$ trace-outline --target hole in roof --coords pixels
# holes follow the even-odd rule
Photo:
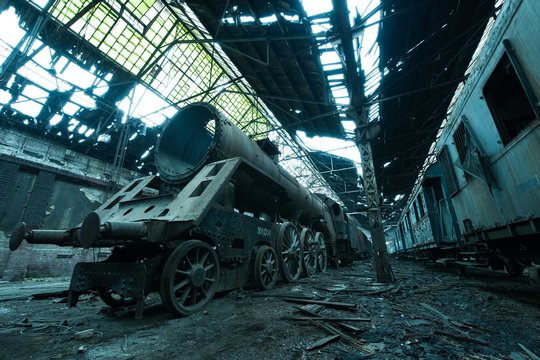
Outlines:
[[[111,140],[111,136],[108,134],[100,134],[97,139],[98,142],[109,143]]]

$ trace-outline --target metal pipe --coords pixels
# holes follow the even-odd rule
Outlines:
[[[141,222],[107,222],[102,225],[100,231],[100,235],[105,238],[116,239],[128,239],[137,240],[143,238],[147,236],[147,227],[145,223]]]
[[[39,244],[51,244],[60,245],[68,240],[70,232],[66,230],[31,230],[28,234],[26,238],[28,243]]]

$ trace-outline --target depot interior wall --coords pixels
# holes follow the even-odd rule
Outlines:
[[[76,262],[97,260],[107,256],[108,252],[61,247],[50,245],[30,245],[25,242],[17,251],[11,252],[8,247],[10,234],[18,223],[23,221],[30,227],[49,229],[66,229],[80,224],[86,215],[95,209],[110,196],[118,187],[106,179],[113,170],[111,165],[84,155],[71,152],[55,144],[17,132],[5,131],[0,137],[0,279],[9,281],[19,280],[29,277],[46,277],[69,276]],[[122,170],[120,174],[119,186],[126,183],[137,174]]]

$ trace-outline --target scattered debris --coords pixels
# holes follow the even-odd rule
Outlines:
[[[314,288],[320,290],[328,292],[340,292],[347,289],[347,285],[343,284],[334,284],[333,286],[327,287],[314,286]]]
[[[368,322],[372,320],[368,318],[349,318],[345,317],[337,318],[329,318],[320,316],[316,318],[308,317],[284,317],[285,320],[300,321],[318,320],[328,322],[341,322],[345,321],[360,322]]]
[[[513,360],[529,360],[527,359],[522,355],[519,353],[513,352],[511,353],[510,354],[510,359]]]
[[[24,319],[20,322],[19,323],[15,323],[14,325],[24,327],[32,327],[32,323],[29,320],[29,318],[26,318]]]
[[[378,295],[387,292],[396,288],[394,285],[390,285],[385,287],[381,289],[373,290],[373,286],[379,286],[383,284],[372,284],[371,288],[358,289],[360,288],[348,288],[342,291],[345,293],[360,293],[364,295]]]
[[[371,291],[364,294],[366,295],[377,295],[382,294],[395,289],[395,286],[393,285],[391,285],[379,290],[373,291]],[[399,291],[399,287],[398,285],[398,289]]]
[[[518,345],[532,360],[540,360],[540,357],[538,356],[523,345],[519,343],[518,344]]]
[[[365,340],[357,339],[345,334],[334,327],[328,324],[315,320],[310,320],[310,323],[334,335],[339,335],[341,340],[344,340],[352,346],[358,349],[367,353],[372,353],[371,349],[364,348]]]
[[[443,322],[448,323],[451,321],[450,317],[442,313],[436,309],[429,305],[424,303],[420,303],[420,305],[432,313],[440,317],[443,321]]]
[[[489,343],[483,340],[482,340],[461,335],[456,335],[445,331],[439,330],[435,330],[434,333],[439,335],[446,336],[452,338],[456,340],[472,343],[474,343],[487,346],[489,345]]]
[[[343,330],[354,333],[358,333],[367,331],[369,329],[363,328],[365,329],[358,328],[354,326],[340,322],[338,324]]]
[[[307,347],[306,348],[307,351],[310,351],[324,346],[331,342],[332,342],[340,338],[340,335],[338,334],[336,335],[334,335],[328,336],[319,340],[312,344]]]
[[[400,290],[403,283],[400,283],[398,286],[391,290],[390,289],[390,293],[396,293]]]
[[[367,314],[366,315],[370,316],[371,314],[371,312],[365,308],[362,304],[358,304],[358,307],[363,311]]]
[[[313,300],[294,298],[285,298],[282,300],[289,302],[297,303],[302,304],[309,304],[322,305],[328,307],[340,309],[348,309],[346,310],[354,309],[358,306],[357,305],[352,303],[346,303],[336,302],[317,300]]]
[[[292,295],[289,293],[290,294],[279,294],[272,293],[268,294],[264,293],[253,293],[249,295],[252,297],[259,297],[268,298],[272,297],[277,298],[298,299],[313,300],[317,299],[316,297],[312,296]]]
[[[413,320],[409,320],[405,322],[410,326],[429,326],[433,323],[427,320],[419,319],[415,319]]]
[[[161,310],[159,293],[149,294],[148,300],[157,304],[145,316],[145,322],[133,321],[126,310],[111,310],[106,316],[98,313],[102,303],[93,303],[68,309],[53,303],[58,298],[42,301],[11,300],[0,304],[10,311],[0,311],[0,337],[4,354],[14,354],[11,358],[30,358],[38,352],[43,359],[85,357],[94,359],[199,358],[249,359],[258,357],[333,360],[355,360],[367,358],[371,360],[401,359],[538,360],[538,337],[540,312],[536,304],[540,290],[530,289],[524,279],[496,278],[478,278],[459,279],[454,273],[426,268],[412,262],[403,261],[394,263],[400,280],[382,296],[362,296],[367,292],[388,289],[388,285],[373,285],[374,275],[363,271],[371,265],[367,262],[354,264],[352,268],[339,268],[306,280],[301,286],[294,285],[296,292],[288,292],[292,285],[282,284],[274,290],[257,293],[248,288],[240,300],[235,293],[219,295],[202,313],[182,318],[172,318]],[[13,298],[21,284],[10,284],[2,296]],[[62,289],[54,287],[49,289],[44,285],[38,289],[34,286],[27,294]],[[330,304],[347,304],[358,311],[348,312],[349,308],[335,307]],[[333,284],[345,284],[348,288],[343,290]],[[358,274],[359,281],[351,279],[350,274]],[[350,286],[359,291],[346,292]],[[184,334],[180,342],[177,333]],[[282,300],[293,298],[291,303]]]
[[[385,348],[385,344],[384,342],[381,342],[377,343],[372,343],[364,345],[364,347],[365,349],[370,351],[371,352],[376,352],[381,351]]]
[[[95,333],[94,329],[88,329],[74,333],[74,338],[79,340],[83,339],[87,339],[93,337]]]

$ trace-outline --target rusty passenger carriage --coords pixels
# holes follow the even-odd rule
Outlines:
[[[441,258],[451,260],[463,266],[467,264],[490,267],[497,270],[506,269],[510,274],[519,276],[527,266],[530,274],[537,275],[540,258],[540,70],[538,66],[540,59],[540,23],[537,17],[530,15],[540,13],[540,2],[532,0],[507,0],[501,9],[473,68],[455,104],[435,147],[436,157],[419,180],[395,228],[390,245],[393,252],[410,254],[418,258]]]

